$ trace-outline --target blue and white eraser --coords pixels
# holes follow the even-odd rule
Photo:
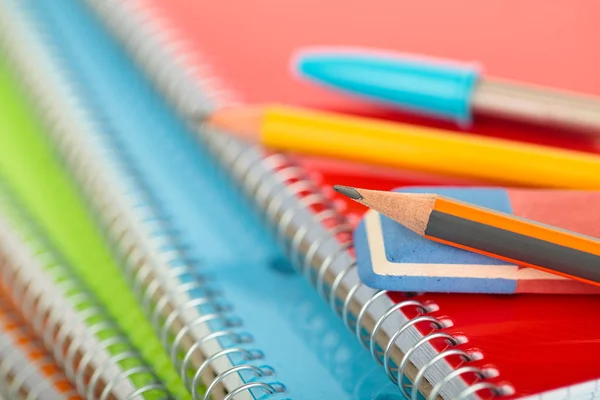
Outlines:
[[[467,125],[472,121],[471,99],[480,75],[479,65],[472,63],[463,63],[447,60],[404,53],[390,53],[359,49],[334,48],[310,48],[299,51],[294,57],[293,66],[296,73],[303,78],[343,92],[418,113],[452,120],[462,125]]]

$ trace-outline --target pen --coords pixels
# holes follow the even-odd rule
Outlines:
[[[600,97],[575,93],[485,76],[480,73],[480,68],[475,64],[463,63],[442,59],[402,53],[389,53],[338,48],[327,49],[316,48],[300,51],[295,58],[294,67],[296,72],[305,79],[348,93],[423,114],[453,120],[462,125],[470,123],[474,113],[578,130],[589,134],[600,135]]]
[[[212,114],[197,116],[202,122],[248,141],[262,144],[271,149],[325,157],[455,177],[483,179],[488,182],[518,186],[572,189],[600,189],[600,156],[586,153],[512,141],[459,133],[425,127],[294,107],[270,105],[262,106],[242,106],[219,109]]]

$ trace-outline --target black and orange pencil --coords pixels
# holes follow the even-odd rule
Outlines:
[[[595,285],[600,287],[600,239],[550,226],[434,194],[417,194],[358,189],[345,186],[334,186],[335,190],[399,223],[414,232],[428,239],[502,260]]]

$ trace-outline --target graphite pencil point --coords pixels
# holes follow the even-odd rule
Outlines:
[[[360,200],[363,198],[361,194],[355,189],[351,187],[340,185],[334,185],[333,188],[336,191],[354,200]]]

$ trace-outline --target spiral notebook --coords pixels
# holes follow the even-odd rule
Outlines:
[[[47,242],[45,238],[32,224],[30,217],[24,214],[24,209],[15,203],[3,186],[0,195],[0,251],[5,259],[1,271],[0,283],[2,290],[27,318],[37,336],[42,338],[46,347],[78,391],[87,397],[96,396],[111,398],[123,398],[133,395],[140,390],[151,398],[164,398],[167,392],[154,373],[131,344],[126,335],[114,322],[86,285],[78,279],[74,272]]]
[[[93,293],[105,308],[107,318],[122,327],[122,331],[114,330],[99,330],[94,314],[86,307],[80,311],[82,321],[87,322],[89,333],[99,335],[100,342],[98,346],[104,347],[116,365],[123,365],[122,375],[117,379],[126,379],[127,374],[137,379],[136,375],[155,374],[166,385],[161,392],[162,383],[155,387],[131,386],[131,391],[148,392],[148,396],[161,395],[164,390],[185,400],[187,391],[178,377],[165,352],[161,352],[160,342],[119,272],[118,268],[102,238],[94,227],[94,222],[90,214],[86,212],[84,203],[44,137],[44,131],[19,85],[13,79],[15,74],[2,62],[1,69],[0,90],[6,104],[0,112],[0,125],[4,133],[0,134],[0,172],[6,180],[5,187],[20,198],[19,202],[29,215],[37,221],[39,231],[50,237],[56,249],[61,252],[73,272],[85,282],[85,286],[72,289]],[[28,36],[26,32],[16,28],[3,31],[3,38],[17,37],[21,40]],[[1,10],[0,18],[11,18],[11,23],[3,24],[4,28],[14,27],[19,22],[6,7]],[[74,374],[80,376],[86,372],[86,363],[71,366]],[[79,332],[69,332],[67,323],[63,329],[64,338],[76,339]],[[47,335],[50,328],[39,326],[37,333]],[[158,385],[154,380],[145,380],[147,384]],[[15,62],[20,57],[15,53],[11,53]],[[86,385],[76,387],[80,391],[85,389]],[[113,362],[107,360],[107,365],[99,369],[106,368]],[[126,334],[127,341],[122,340]],[[139,357],[141,362],[134,361]]]
[[[0,394],[12,399],[23,398],[46,400],[55,399],[76,400],[81,398],[48,353],[41,342],[34,336],[22,318],[16,311],[4,295],[0,295]]]
[[[539,4],[514,1],[493,7],[475,2],[431,8],[431,4],[412,3],[405,10],[402,2],[384,1],[362,5],[333,2],[211,2],[129,0],[125,2],[89,1],[182,117],[199,107],[210,108],[229,100],[233,92],[217,81],[224,81],[250,100],[283,101],[356,111],[366,106],[295,85],[286,69],[294,46],[325,42],[404,47],[402,51],[420,49],[436,55],[475,58],[488,61],[489,70],[512,77],[600,94],[600,82],[594,79],[593,68],[573,74],[574,68],[600,64],[597,56],[569,44],[589,37],[588,32],[597,30],[591,15],[597,6],[588,2],[589,10],[568,3],[554,4],[532,30],[530,24]],[[335,209],[327,194],[287,157],[279,154],[265,154],[218,133],[197,131],[199,142],[210,150],[258,208],[262,210],[296,266],[386,371],[394,383],[399,375],[405,375],[429,398],[523,397],[600,378],[600,368],[595,361],[600,351],[597,335],[600,323],[589,318],[599,306],[597,297],[575,296],[566,301],[563,296],[416,295],[372,290],[359,283],[349,235],[354,226],[344,221],[344,213]],[[593,149],[595,143],[571,140],[563,133],[538,130],[489,120],[480,122],[481,133]],[[426,19],[447,33],[414,38]],[[564,389],[552,398],[573,398],[583,395],[592,396],[595,388],[583,393]],[[371,187],[368,181],[330,182],[324,172],[322,186],[337,183]],[[511,20],[510,29],[490,30],[499,17]],[[565,68],[539,68],[552,61],[556,56]],[[348,206],[345,215],[364,212],[360,207]],[[521,65],[515,59],[516,49],[522,49]],[[456,30],[457,19],[464,22],[464,30]],[[445,22],[455,15],[451,28]],[[464,44],[474,42],[472,50]],[[411,392],[403,383],[402,391]],[[267,42],[269,51],[261,51]],[[410,118],[394,114],[394,118]]]
[[[22,77],[29,83],[37,106],[56,117],[49,130],[52,140],[100,218],[107,235],[122,255],[124,271],[178,372],[194,398],[266,398],[278,399],[322,397],[357,399],[399,399],[395,386],[343,328],[300,276],[294,274],[258,219],[204,150],[198,148],[183,124],[93,15],[78,2],[69,0],[54,8],[54,2],[21,2],[14,12],[32,21],[34,33],[24,42],[12,42],[16,49],[23,47],[22,55],[24,64],[36,65]],[[32,53],[38,54],[37,63],[25,59]]]

